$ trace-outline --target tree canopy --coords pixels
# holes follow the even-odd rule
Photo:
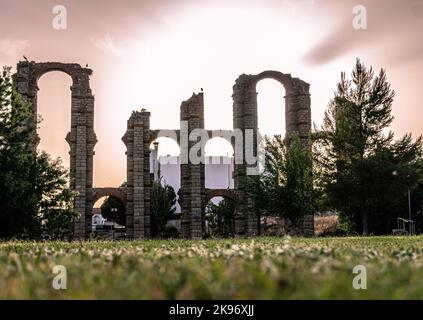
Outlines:
[[[327,194],[329,203],[338,211],[342,220],[350,226],[351,230],[367,235],[371,232],[378,233],[390,233],[396,217],[402,216],[407,209],[406,195],[408,189],[414,190],[422,178],[422,137],[413,140],[410,133],[395,141],[393,131],[387,131],[393,120],[392,105],[395,94],[391,89],[383,68],[376,77],[371,67],[367,68],[358,58],[349,80],[343,72],[334,97],[330,102],[325,114],[322,128],[317,134],[315,151],[316,163],[320,168],[319,173]]]

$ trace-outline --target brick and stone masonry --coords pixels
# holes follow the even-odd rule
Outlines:
[[[182,212],[181,217],[181,233],[184,238],[199,239],[203,238],[204,224],[205,198],[206,199],[205,185],[204,152],[199,155],[200,163],[196,164],[189,161],[189,153],[193,146],[199,142],[201,137],[199,136],[195,142],[192,138],[187,141],[181,141],[181,157],[183,164],[181,164],[181,186],[180,199]],[[186,101],[182,102],[180,109],[180,117],[181,123],[187,123],[189,127],[180,130],[186,130],[187,136],[191,134],[194,129],[204,129],[204,102],[203,93],[193,94],[191,98]]]
[[[150,112],[142,111],[134,111],[128,121],[127,131],[122,139],[127,148],[127,199],[126,222],[127,236],[130,238],[148,238],[150,234],[151,195],[152,191],[152,178],[150,174]]]
[[[35,122],[37,118],[37,103],[38,81],[41,76],[52,71],[61,71],[72,77],[71,96],[71,129],[65,138],[70,146],[70,165],[71,187],[77,192],[75,207],[81,217],[74,227],[74,235],[76,239],[87,239],[91,231],[91,219],[93,202],[101,194],[108,192],[112,194],[116,193],[126,200],[126,219],[127,237],[132,238],[148,238],[150,234],[150,226],[152,183],[153,178],[150,173],[150,144],[157,135],[157,130],[150,130],[150,113],[144,110],[133,112],[127,123],[127,131],[122,139],[127,148],[127,185],[126,189],[106,188],[93,190],[93,165],[94,147],[97,141],[94,129],[94,97],[90,89],[89,78],[93,71],[76,64],[68,64],[55,62],[39,63],[24,61],[18,63],[13,79],[18,92],[32,104]],[[243,163],[236,164],[234,171],[234,198],[236,202],[235,223],[235,234],[246,236],[256,236],[258,232],[258,224],[252,208],[252,200],[246,191],[247,168],[257,166],[245,163],[245,154],[250,153],[257,156],[257,146],[256,139],[258,127],[257,110],[257,95],[256,86],[259,81],[268,78],[274,79],[282,84],[286,90],[285,105],[286,139],[297,132],[305,148],[310,146],[311,115],[309,86],[306,82],[277,71],[266,71],[256,75],[240,74],[233,87],[233,128],[242,130],[244,142],[246,129],[253,130],[254,139],[252,145],[242,148]],[[177,131],[177,139],[181,149],[181,175],[180,203],[182,208],[181,223],[181,233],[184,238],[201,239],[204,231],[204,213],[207,200],[205,185],[204,154],[199,154],[200,163],[187,163],[190,150],[200,141],[200,137],[183,141],[183,130],[189,135],[196,129],[204,129],[204,99],[202,92],[181,103],[180,111],[180,121],[188,126]],[[314,233],[314,216],[306,216],[301,222],[304,235],[311,237]],[[36,134],[34,140],[36,146],[39,140]]]

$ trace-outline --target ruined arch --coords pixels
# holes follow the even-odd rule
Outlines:
[[[150,172],[150,144],[160,136],[169,136],[161,130],[150,130],[150,113],[143,110],[132,114],[127,125],[127,131],[122,139],[127,148],[127,186],[124,190],[120,188],[93,188],[93,165],[94,147],[97,141],[94,129],[94,99],[89,82],[92,70],[73,63],[52,62],[42,63],[23,61],[18,63],[16,72],[13,76],[13,82],[19,94],[33,105],[34,122],[37,115],[37,103],[38,81],[44,74],[54,71],[64,72],[72,78],[71,95],[71,127],[66,139],[70,146],[70,165],[71,187],[77,194],[75,201],[75,208],[80,214],[80,220],[75,223],[74,234],[76,239],[88,238],[91,228],[91,215],[94,202],[107,195],[113,196],[125,203],[127,210],[126,216],[127,236],[131,238],[147,238],[150,234],[150,216],[152,176]],[[256,86],[259,81],[269,78],[280,82],[285,89],[285,108],[286,136],[289,137],[294,132],[298,133],[304,146],[308,146],[311,124],[309,84],[288,74],[284,74],[278,71],[265,71],[256,75],[240,74],[233,87],[233,130],[220,130],[217,136],[215,131],[207,130],[208,138],[221,137],[227,140],[233,147],[235,160],[245,159],[246,147],[234,143],[234,136],[240,134],[244,142],[246,130],[252,130],[257,137],[257,97]],[[235,229],[237,234],[250,236],[257,235],[257,223],[251,208],[252,202],[246,192],[247,169],[254,165],[236,162],[234,173],[235,190],[205,190],[204,160],[203,155],[199,164],[181,161],[181,180],[180,199],[182,211],[181,216],[181,230],[184,237],[198,239],[202,238],[204,226],[204,208],[206,200],[218,196],[236,200]],[[204,129],[204,100],[203,93],[197,93],[180,105],[180,119],[186,127],[171,131],[176,132],[173,137],[181,148],[181,158],[197,141],[182,141],[183,137],[182,132],[189,134],[194,129]],[[252,146],[247,147],[257,154],[256,139]],[[36,133],[33,140],[37,145]]]
[[[278,71],[265,71],[256,75],[249,75],[243,74],[238,77],[233,88],[233,120],[234,128],[247,129],[257,129],[257,96],[256,87],[258,82],[265,79],[273,79],[280,83],[284,88],[286,93],[285,100],[285,107],[286,137],[297,132],[304,143],[308,143],[311,126],[311,114],[310,103],[309,84],[297,78],[293,78],[290,74],[285,74]]]
[[[232,189],[206,189],[206,204],[214,198],[216,197],[220,197],[228,199],[234,202],[235,206],[236,204],[236,195],[234,190]]]
[[[14,83],[19,94],[32,104],[34,122],[37,118],[37,106],[38,80],[45,74],[54,71],[59,71],[67,74],[72,78],[71,95],[71,127],[66,139],[70,146],[70,180],[71,188],[78,193],[75,199],[75,208],[80,214],[80,220],[74,224],[74,231],[76,239],[83,239],[87,237],[91,228],[93,165],[94,147],[97,141],[94,129],[94,97],[90,89],[89,78],[92,74],[92,70],[87,68],[82,68],[79,64],[69,63],[71,64],[57,62],[37,63],[33,61],[23,61],[18,63],[17,67],[17,71],[13,78]],[[35,132],[34,141],[34,145],[38,144],[38,138]]]
[[[150,144],[160,136],[173,138],[179,144],[181,152],[181,182],[178,194],[181,207],[181,233],[183,237],[194,239],[201,239],[204,231],[204,210],[208,200],[219,195],[236,201],[235,224],[235,232],[239,235],[253,236],[258,234],[258,224],[252,208],[252,201],[246,191],[247,169],[255,166],[245,161],[246,151],[252,150],[253,154],[257,155],[257,144],[254,138],[252,147],[234,142],[240,137],[245,143],[246,132],[251,129],[257,137],[257,96],[256,87],[258,82],[268,78],[278,81],[285,88],[285,130],[287,138],[294,132],[298,133],[304,146],[309,145],[309,138],[311,123],[309,84],[299,79],[277,71],[265,71],[256,75],[240,75],[233,87],[233,130],[207,130],[208,138],[221,137],[227,140],[234,150],[235,167],[234,172],[234,190],[210,190],[205,188],[205,171],[203,155],[199,164],[188,161],[188,151],[198,141],[187,141],[186,135],[197,129],[204,129],[204,102],[203,93],[194,94],[187,100],[182,102],[180,109],[181,128],[177,130],[150,130],[150,113],[144,110],[133,113],[128,121],[128,128],[123,140],[127,147],[128,179],[128,221],[127,228],[129,237],[149,237],[151,191],[152,179],[149,169]]]
[[[252,130],[254,138],[257,137],[258,118],[257,113],[257,94],[256,87],[258,82],[264,79],[272,79],[281,83],[285,89],[285,137],[289,137],[294,133],[298,134],[304,146],[308,146],[309,144],[311,125],[311,114],[310,103],[309,84],[297,78],[293,78],[290,74],[285,74],[278,71],[268,70],[255,75],[251,75],[243,74],[238,77],[233,88],[233,128],[243,130],[244,139],[247,130]],[[258,230],[256,218],[252,208],[252,200],[248,195],[246,191],[247,169],[255,165],[249,165],[245,162],[235,164],[234,180],[235,188],[239,205],[237,207],[235,225],[236,233],[244,235],[253,236],[258,234]],[[249,147],[252,151],[253,155],[257,155],[257,140],[253,139],[253,145]],[[245,160],[246,147],[243,147],[243,159]]]

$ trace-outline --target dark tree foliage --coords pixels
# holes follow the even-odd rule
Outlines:
[[[295,224],[304,216],[314,213],[313,181],[312,172],[312,161],[311,152],[308,147],[303,147],[297,134],[293,135],[290,139],[289,143],[284,142],[281,137],[277,135],[272,139],[266,138],[266,158],[265,169],[263,173],[257,176],[250,176],[247,182],[247,189],[253,200],[253,206],[258,218],[264,215],[278,216],[286,218]]]
[[[319,173],[326,190],[329,202],[339,213],[342,221],[350,227],[351,231],[360,232],[365,235],[372,234],[390,233],[395,224],[395,219],[400,216],[407,217],[407,189],[414,190],[422,176],[422,137],[414,141],[409,134],[396,141],[392,132],[386,131],[394,119],[391,113],[394,96],[383,69],[375,77],[372,68],[368,69],[357,58],[351,81],[347,79],[345,73],[341,73],[341,82],[338,84],[334,99],[329,104],[321,131],[317,135],[315,152],[316,165],[320,168]]]
[[[168,221],[175,217],[176,203],[176,194],[172,186],[162,183],[162,179],[153,183],[152,194],[151,231],[151,237],[162,237],[166,231],[166,225]]]
[[[208,225],[210,236],[228,237],[234,234],[234,217],[235,207],[234,203],[230,199],[224,198],[224,199],[217,204],[217,205],[210,201],[206,206],[206,210],[205,217]]]
[[[101,213],[103,217],[109,221],[111,221],[123,226],[125,225],[126,221],[126,209],[124,204],[121,200],[117,198],[112,196],[108,196],[101,206]]]

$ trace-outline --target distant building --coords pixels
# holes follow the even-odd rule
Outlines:
[[[125,227],[123,226],[122,226],[112,221],[109,221],[101,215],[101,208],[95,208],[93,209],[92,222],[92,231],[96,231],[108,229],[110,230],[115,229],[120,229]]]
[[[97,226],[103,226],[107,220],[102,216],[100,208],[95,208],[93,209],[92,222],[92,229],[93,231],[97,230]]]
[[[233,176],[234,168],[234,158],[225,156],[205,156],[205,188],[212,189],[234,189],[234,180]],[[181,172],[180,167],[180,156],[164,156],[156,157],[156,150],[152,150],[150,160],[150,171],[154,176],[156,181],[160,175],[163,179],[163,182],[173,187],[176,193],[178,193],[180,186],[180,176]],[[181,210],[179,204],[177,204],[176,212],[180,214]],[[213,203],[218,203],[221,199],[212,199]]]

